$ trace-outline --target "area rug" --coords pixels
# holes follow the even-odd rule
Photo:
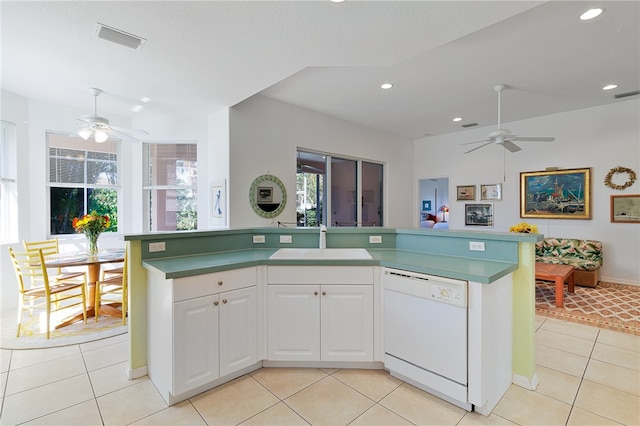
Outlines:
[[[56,347],[80,344],[128,333],[128,325],[122,325],[121,318],[98,316],[98,322],[95,322],[93,317],[88,318],[86,325],[81,321],[51,331],[49,340],[46,338],[44,320],[41,316],[36,314],[32,318],[26,311],[22,323],[20,337],[16,337],[17,319],[17,312],[3,313],[1,320],[0,349],[35,349]]]
[[[595,288],[575,286],[575,293],[569,293],[565,285],[564,300],[564,308],[555,307],[555,286],[554,282],[536,280],[536,314],[543,316],[620,332],[636,335],[640,335],[640,286],[635,286],[604,282],[600,282]]]

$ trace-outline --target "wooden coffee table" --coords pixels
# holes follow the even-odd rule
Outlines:
[[[555,303],[557,307],[563,307],[563,302],[564,282],[567,281],[568,285],[568,290],[570,293],[574,293],[574,267],[569,265],[552,264],[541,262],[535,262],[535,278],[540,280],[555,281]]]

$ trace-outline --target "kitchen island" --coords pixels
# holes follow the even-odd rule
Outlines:
[[[172,234],[126,236],[132,259],[130,334],[131,341],[130,376],[135,377],[149,373],[149,359],[148,344],[157,339],[149,338],[148,331],[157,326],[158,317],[154,313],[164,302],[149,299],[159,282],[173,283],[192,277],[252,269],[255,277],[240,285],[244,291],[256,284],[255,295],[259,324],[266,324],[266,289],[268,268],[277,266],[316,267],[363,267],[372,269],[373,292],[377,294],[382,268],[390,268],[468,281],[475,291],[503,286],[508,279],[509,295],[513,302],[507,305],[508,315],[513,321],[513,373],[512,382],[533,389],[536,383],[533,354],[534,287],[533,270],[533,244],[543,237],[539,235],[501,234],[478,232],[375,228],[328,229],[327,247],[352,247],[367,248],[372,259],[311,259],[281,260],[269,259],[275,251],[283,247],[318,247],[318,231],[313,229],[252,228],[248,229]],[[379,334],[381,318],[380,297],[374,299],[374,328],[376,335],[371,362],[381,362],[384,352]],[[248,364],[249,370],[268,358],[266,354],[266,331],[260,326],[258,330],[258,345],[253,362]],[[480,341],[488,334],[486,329],[481,331],[469,340],[477,339],[476,350],[489,346]],[[149,243],[163,243],[165,251],[149,251]],[[484,251],[470,250],[470,243],[484,247]],[[286,235],[290,243],[280,243],[282,235]]]

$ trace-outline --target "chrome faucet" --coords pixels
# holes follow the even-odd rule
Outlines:
[[[325,225],[321,225],[320,228],[319,247],[321,249],[325,249],[326,247],[326,237],[327,229]]]

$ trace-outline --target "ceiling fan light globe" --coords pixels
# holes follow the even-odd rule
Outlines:
[[[99,129],[95,131],[95,140],[97,143],[101,143],[105,142],[108,138],[108,134],[107,133]]]
[[[91,136],[92,132],[93,131],[89,128],[85,128],[78,131],[78,134],[82,139],[87,140]]]

